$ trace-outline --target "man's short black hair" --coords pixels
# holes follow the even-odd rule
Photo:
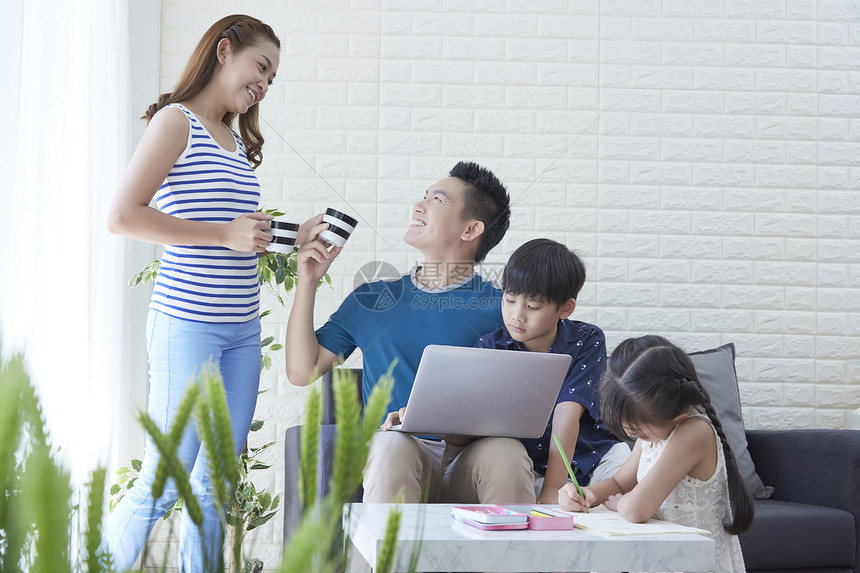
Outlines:
[[[497,177],[489,170],[473,162],[461,161],[454,166],[449,175],[460,179],[468,183],[468,189],[464,196],[464,203],[463,215],[464,219],[476,219],[484,222],[485,232],[480,236],[477,250],[475,254],[475,262],[480,263],[491,249],[501,241],[509,227],[510,221],[510,199],[505,187]]]
[[[578,255],[562,244],[549,239],[541,238],[528,241],[518,248],[510,257],[505,267],[502,278],[503,291],[516,295],[522,295],[554,303],[559,307],[570,299],[576,299],[585,281],[586,273],[584,264]]]

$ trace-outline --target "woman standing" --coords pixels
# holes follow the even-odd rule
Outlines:
[[[122,179],[110,211],[109,231],[165,246],[149,310],[147,336],[150,371],[149,415],[164,432],[169,428],[187,384],[194,381],[203,363],[213,357],[223,377],[235,446],[239,451],[245,442],[255,408],[260,376],[261,348],[257,259],[272,239],[268,215],[257,213],[261,190],[253,169],[261,163],[263,138],[258,127],[258,104],[266,95],[278,69],[280,43],[270,26],[250,16],[232,15],[217,21],[199,41],[174,91],[160,96],[144,115],[149,124]],[[105,532],[105,548],[112,554],[118,572],[133,566],[154,524],[178,497],[170,479],[161,498],[153,499],[151,488],[160,455],[148,437],[140,478],[113,511]],[[200,531],[183,513],[180,537],[181,571],[204,572],[220,564],[221,524],[210,493],[208,460],[193,426],[188,428],[179,446],[179,458],[191,475],[192,489],[201,502],[205,518]],[[230,128],[237,116],[239,135]]]

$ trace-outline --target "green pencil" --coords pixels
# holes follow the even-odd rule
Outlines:
[[[557,435],[553,434],[554,439],[557,447],[561,455],[571,480],[575,487],[578,494],[585,500],[585,495],[578,482],[575,476],[569,460],[565,452]]]

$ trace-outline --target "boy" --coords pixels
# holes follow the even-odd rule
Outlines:
[[[326,224],[315,227],[297,253],[298,278],[287,330],[285,353],[288,378],[295,385],[308,385],[314,372],[318,376],[331,370],[339,356],[346,357],[360,347],[363,359],[362,389],[364,400],[395,358],[394,385],[390,407],[395,410],[405,407],[423,350],[428,344],[471,345],[480,334],[502,326],[498,310],[501,291],[475,273],[474,267],[503,237],[511,220],[507,190],[491,172],[473,163],[459,162],[448,176],[431,186],[414,206],[405,242],[423,252],[424,262],[410,273],[393,280],[378,280],[358,287],[320,329],[313,330],[313,310],[317,284],[341,249],[328,247],[316,238]],[[527,503],[535,501],[531,461],[520,441],[509,438],[484,438],[464,445],[416,437],[404,433],[385,431],[375,434],[364,474],[364,502],[392,502],[402,488],[407,504],[422,501],[422,485],[428,481],[430,501],[473,503]]]
[[[573,359],[546,431],[541,438],[521,440],[533,462],[537,503],[558,504],[558,491],[568,480],[565,464],[550,434],[557,434],[566,453],[573,454],[573,465],[577,479],[583,485],[613,476],[630,454],[630,449],[605,428],[600,417],[598,386],[606,361],[605,339],[602,331],[594,325],[568,319],[576,307],[576,298],[585,280],[585,268],[580,258],[565,246],[549,239],[534,239],[519,247],[511,256],[503,272],[502,316],[505,326],[481,337],[474,346],[488,348],[570,354]]]

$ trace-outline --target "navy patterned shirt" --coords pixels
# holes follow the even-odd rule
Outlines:
[[[594,467],[618,440],[604,425],[600,416],[600,405],[598,393],[598,385],[606,363],[605,336],[599,327],[584,322],[560,319],[556,338],[549,350],[550,353],[569,354],[572,358],[571,367],[564,382],[556,403],[571,401],[577,402],[585,408],[580,420],[580,428],[572,462],[578,482],[588,484]],[[521,439],[534,465],[535,470],[542,475],[546,472],[553,418],[551,415],[544,436],[534,439]],[[476,343],[475,347],[529,351],[513,339],[506,328],[502,328],[481,337]]]

